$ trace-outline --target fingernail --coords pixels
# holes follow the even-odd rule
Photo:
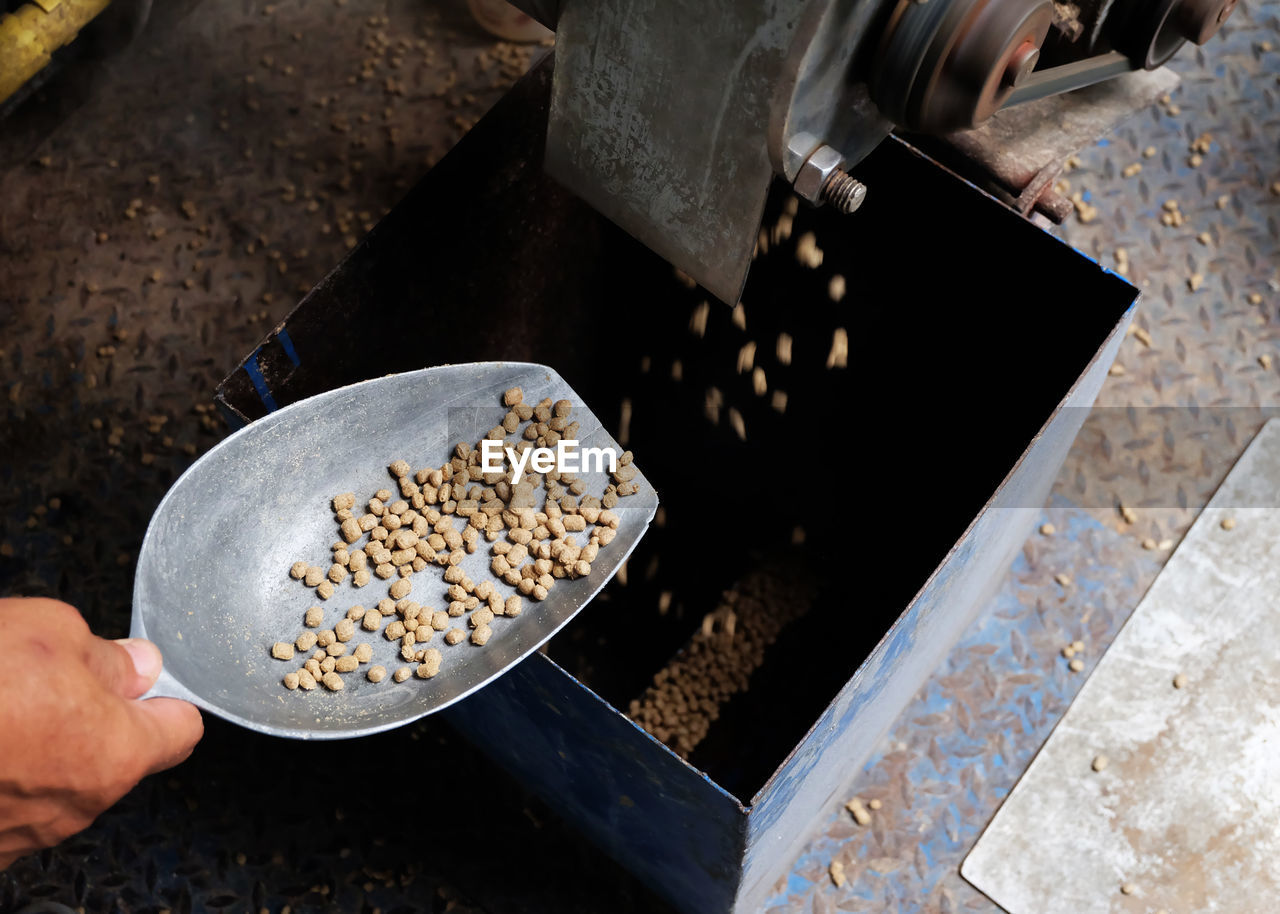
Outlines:
[[[154,681],[158,676],[162,667],[162,657],[157,647],[151,642],[145,639],[137,639],[129,638],[115,641],[128,652],[138,675],[149,681]]]

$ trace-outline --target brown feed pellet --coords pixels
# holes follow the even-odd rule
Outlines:
[[[344,687],[343,679],[335,672],[330,671],[325,673],[322,681],[325,688],[331,691],[341,691]]]
[[[442,655],[438,649],[430,648],[423,653],[423,658],[415,673],[421,679],[431,678],[438,674],[441,667]]]
[[[275,642],[271,649],[271,654],[275,659],[282,660],[292,660],[294,655],[294,645],[286,642]]]
[[[379,665],[374,665],[367,671],[366,676],[369,681],[375,683],[381,682],[386,676],[386,667]]]

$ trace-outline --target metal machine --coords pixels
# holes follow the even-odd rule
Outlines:
[[[773,3],[638,2],[632,0],[516,0],[518,6],[557,31],[556,65],[545,166],[553,176],[726,302],[738,300],[750,264],[769,183],[779,174],[806,200],[851,212],[859,207],[867,189],[847,173],[893,129],[938,135],[978,126],[1003,107],[1088,85],[1131,70],[1159,68],[1187,41],[1203,44],[1234,10],[1235,0],[785,0]]]

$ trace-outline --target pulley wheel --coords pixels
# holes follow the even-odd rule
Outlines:
[[[946,132],[975,126],[988,118],[1003,104],[1021,79],[1033,70],[1054,14],[1050,0],[901,0],[891,14],[875,58],[869,82],[872,96],[885,115],[901,126],[920,132]]]
[[[1238,0],[1151,0],[1131,6],[1131,11],[1113,26],[1114,44],[1133,60],[1140,61],[1147,70],[1155,69],[1169,60],[1187,40],[1201,46],[1214,35],[1235,9]]]

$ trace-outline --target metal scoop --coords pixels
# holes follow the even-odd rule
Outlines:
[[[296,639],[307,607],[321,605],[328,630],[356,603],[370,609],[388,595],[388,582],[375,577],[361,589],[347,576],[327,602],[288,574],[297,560],[329,569],[332,543],[341,539],[330,502],[335,494],[355,492],[357,517],[374,491],[397,488],[386,467],[401,458],[416,469],[442,466],[459,441],[474,445],[503,420],[502,392],[518,385],[532,404],[545,397],[572,401],[580,446],[623,450],[562,378],[546,365],[490,362],[432,368],[358,383],[297,402],[249,425],[214,447],[180,477],[158,506],[143,541],[135,581],[131,635],[154,640],[165,657],[164,673],[148,695],[180,697],[228,720],[263,733],[305,739],[347,738],[382,731],[414,720],[457,702],[511,668],[568,623],[601,589],[635,547],[657,510],[657,494],[642,474],[635,477],[638,492],[619,501],[619,530],[613,542],[600,550],[588,578],[557,580],[546,601],[525,600],[521,616],[495,618],[487,646],[447,645],[438,631],[429,643],[445,656],[438,676],[395,683],[389,674],[402,665],[399,642],[358,627],[349,647],[370,643],[374,659],[344,677],[344,691],[287,691],[282,684],[283,674],[300,669],[306,655],[284,663],[270,657],[272,643]],[[440,611],[449,603],[441,568],[433,565],[411,577],[413,600]],[[483,539],[462,565],[475,582],[492,580],[488,543]],[[599,496],[610,479],[595,468],[578,474],[588,493]],[[388,677],[375,685],[364,674],[375,663],[387,667]],[[450,621],[465,630],[466,615]],[[505,595],[516,591],[498,582]]]

